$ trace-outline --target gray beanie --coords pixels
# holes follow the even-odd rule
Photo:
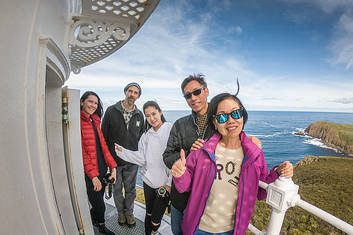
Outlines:
[[[135,82],[134,82],[127,84],[124,89],[124,93],[126,93],[127,89],[132,86],[134,86],[138,88],[139,90],[139,97],[140,97],[142,92],[141,88],[139,84]]]

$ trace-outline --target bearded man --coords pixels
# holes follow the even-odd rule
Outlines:
[[[133,214],[134,201],[136,197],[136,187],[135,189],[138,166],[134,164],[125,161],[117,156],[114,147],[114,143],[118,143],[125,148],[134,151],[138,151],[138,142],[143,132],[144,121],[142,112],[136,107],[135,102],[141,95],[141,88],[137,83],[133,82],[128,84],[124,89],[125,99],[107,108],[102,123],[102,131],[110,152],[118,164],[116,173],[117,177],[117,181],[114,185],[113,197],[118,213],[118,222],[120,226],[126,224],[130,227],[134,227],[136,224],[135,218]],[[123,187],[125,192],[125,197],[123,193]]]

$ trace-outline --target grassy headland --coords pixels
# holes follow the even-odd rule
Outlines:
[[[295,166],[293,180],[295,184],[299,185],[299,192],[301,199],[353,225],[353,158],[326,157],[307,157]],[[298,207],[294,207],[289,209],[286,214],[282,229],[282,234],[345,234],[321,219]],[[267,225],[270,218],[271,208],[263,201],[257,201],[251,223],[259,229],[265,231]],[[251,234],[249,231],[247,234]]]
[[[324,144],[339,150],[341,152],[348,154],[353,154],[353,125],[325,122],[320,121],[310,124],[308,128],[304,131],[309,135],[316,138],[320,138]]]

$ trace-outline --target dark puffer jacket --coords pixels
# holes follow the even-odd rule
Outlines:
[[[119,166],[126,165],[132,165],[134,164],[125,161],[117,156],[115,151],[114,142],[129,150],[136,151],[138,150],[138,142],[140,138],[143,133],[143,129],[144,123],[143,114],[135,105],[135,110],[134,110],[128,126],[125,123],[123,113],[123,108],[120,100],[114,105],[108,107],[103,118],[102,125],[102,131],[110,152]]]
[[[204,136],[199,136],[199,128],[196,123],[196,113],[192,111],[192,114],[181,118],[176,121],[172,127],[165,152],[163,154],[163,159],[166,166],[171,169],[175,161],[177,161],[180,157],[180,150],[184,149],[186,157],[190,153],[190,149],[193,143],[199,138],[206,140],[212,136],[216,132],[207,125]],[[171,201],[173,206],[177,209],[182,212],[186,207],[189,196],[189,192],[183,193],[179,193],[175,187],[173,182],[172,185]]]
[[[87,176],[91,179],[99,175],[97,158],[96,143],[94,130],[89,116],[81,110],[80,117],[81,115],[81,139],[83,160],[84,170]],[[104,159],[107,165],[111,168],[117,167],[117,165],[110,153],[107,146],[100,128],[100,118],[96,114],[92,114],[91,117],[96,128],[99,138]]]

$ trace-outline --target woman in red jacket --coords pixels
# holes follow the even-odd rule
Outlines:
[[[105,210],[105,206],[103,198],[105,185],[103,183],[103,178],[107,173],[107,169],[109,166],[111,174],[109,178],[111,180],[116,181],[116,167],[117,165],[109,151],[100,128],[101,119],[100,119],[103,113],[103,109],[101,101],[97,94],[91,91],[87,91],[82,96],[80,100],[80,106],[81,110],[80,114],[81,118],[81,137],[83,160],[87,192],[89,201],[92,206],[90,211],[93,225],[98,227],[100,233],[103,234],[113,235],[115,234],[105,227],[105,221],[104,216]]]

